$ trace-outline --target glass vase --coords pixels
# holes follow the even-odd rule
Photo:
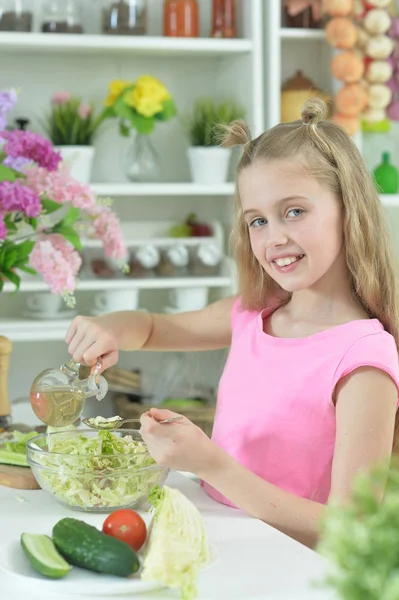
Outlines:
[[[153,144],[149,135],[135,133],[133,140],[127,152],[125,159],[125,174],[130,181],[137,182],[155,182],[160,181],[161,177],[159,156]]]

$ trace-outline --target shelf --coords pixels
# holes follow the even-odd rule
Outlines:
[[[288,40],[318,41],[325,41],[326,38],[324,29],[315,29],[293,28],[280,28],[280,35],[281,39]]]
[[[235,183],[229,183],[217,185],[202,185],[188,182],[186,183],[156,183],[152,184],[138,183],[94,183],[89,186],[96,195],[104,197],[124,197],[128,198],[133,197],[152,196],[156,197],[173,196],[233,196],[235,189]]]
[[[387,207],[399,207],[399,194],[381,194],[380,197],[382,204]]]
[[[161,56],[180,56],[184,58],[187,54],[194,55],[219,55],[248,53],[252,51],[252,41],[248,39],[187,38],[175,38],[148,36],[116,36],[81,34],[53,34],[0,32],[0,47],[20,51],[44,52],[48,51],[59,52],[92,52],[97,54],[105,52],[113,52],[149,54]]]
[[[44,341],[59,341],[64,340],[66,332],[73,317],[73,314],[70,320],[41,320],[35,321],[27,319],[18,319],[10,320],[0,319],[0,323],[1,331],[13,342],[26,342],[31,341],[35,342]]]
[[[77,287],[76,292],[116,289],[165,289],[189,287],[229,287],[233,285],[233,277],[225,272],[218,276],[186,277],[177,278],[173,277],[135,278],[123,278],[101,279],[100,278],[83,280],[79,282]],[[48,286],[40,279],[32,278],[21,281],[21,286],[18,293],[25,292],[49,291]],[[15,287],[9,282],[4,285],[3,292],[11,292],[15,291]]]

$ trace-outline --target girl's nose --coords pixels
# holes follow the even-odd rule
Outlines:
[[[283,227],[275,225],[270,227],[270,221],[269,223],[266,241],[266,248],[272,248],[280,246],[286,245],[288,241],[288,238]]]

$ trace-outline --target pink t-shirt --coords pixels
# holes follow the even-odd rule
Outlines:
[[[325,504],[330,493],[331,472],[336,430],[335,409],[332,399],[335,386],[341,378],[361,366],[373,366],[388,373],[399,388],[399,366],[398,353],[394,339],[377,319],[355,320],[303,338],[277,338],[263,332],[263,321],[273,310],[266,309],[260,313],[241,309],[238,299],[232,309],[232,340],[229,354],[219,386],[217,407],[212,439],[245,467],[265,480],[292,494]],[[205,482],[203,487],[217,501],[232,505],[228,500]]]

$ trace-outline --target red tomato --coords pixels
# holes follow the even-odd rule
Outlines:
[[[143,545],[146,539],[147,531],[145,522],[139,514],[130,509],[119,509],[109,515],[104,522],[103,527],[103,533],[116,538],[126,543],[136,551],[138,551]]]

